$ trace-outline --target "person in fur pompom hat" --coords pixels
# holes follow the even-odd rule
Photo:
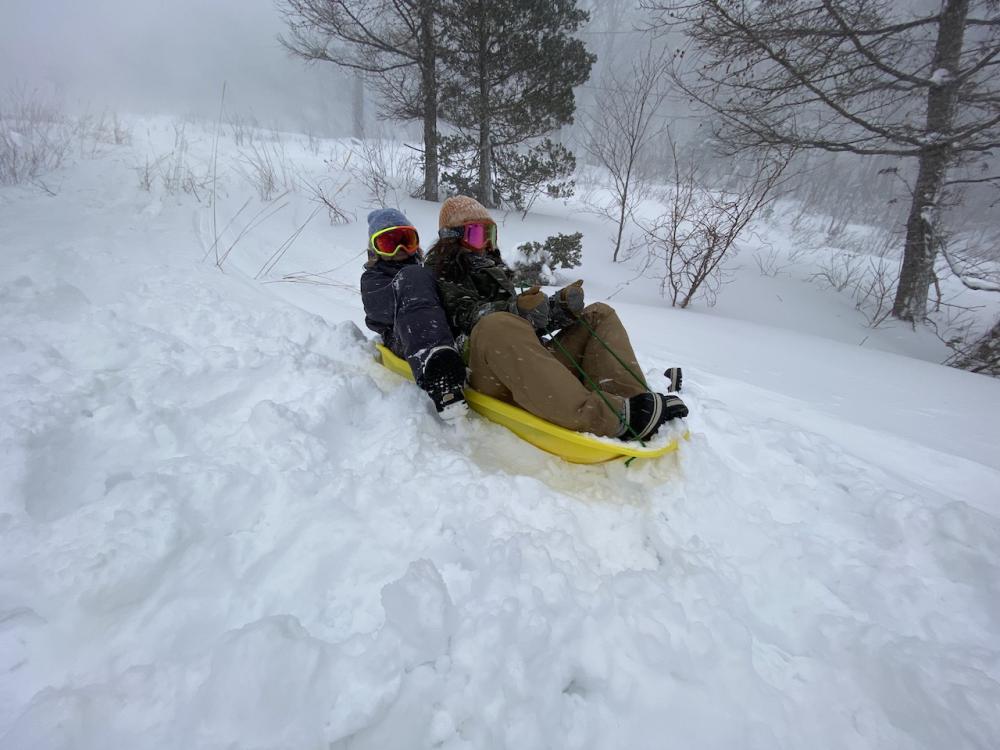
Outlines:
[[[497,225],[486,208],[469,195],[448,198],[440,207],[438,241],[428,250],[427,265],[437,280],[440,296],[453,334],[468,343],[461,347],[469,365],[469,384],[474,390],[518,406],[547,421],[572,430],[628,440],[643,440],[652,436],[668,420],[686,417],[689,409],[675,393],[654,393],[645,381],[628,336],[614,309],[601,302],[585,305],[582,279],[548,296],[537,285],[518,294],[499,252]],[[677,390],[680,386],[680,371],[671,380]]]

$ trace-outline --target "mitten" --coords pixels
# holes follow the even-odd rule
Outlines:
[[[540,287],[536,285],[518,295],[514,302],[514,312],[528,321],[537,330],[544,330],[548,327],[550,306],[548,298],[540,291]]]

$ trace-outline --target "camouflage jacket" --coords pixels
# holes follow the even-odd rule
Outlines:
[[[438,279],[439,291],[453,334],[468,336],[479,319],[490,313],[502,311],[511,312],[516,310],[516,291],[506,266],[500,261],[496,261],[484,255],[469,255],[469,270],[461,278],[449,280]]]

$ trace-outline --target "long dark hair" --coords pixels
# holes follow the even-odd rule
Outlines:
[[[429,267],[437,278],[447,281],[457,281],[467,276],[471,270],[475,254],[462,246],[460,239],[448,237],[438,239],[429,249],[426,254],[425,265]],[[506,268],[498,248],[491,248],[483,254],[500,267]]]

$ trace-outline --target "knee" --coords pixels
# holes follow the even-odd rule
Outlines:
[[[430,307],[439,306],[440,302],[435,278],[430,270],[419,266],[409,266],[400,270],[393,279],[393,285],[397,310],[407,310]]]
[[[585,311],[591,311],[598,314],[605,315],[616,312],[611,306],[603,302],[595,302],[588,305],[585,309]]]
[[[413,265],[402,268],[394,277],[392,283],[397,291],[416,289],[430,289],[436,287],[436,282],[433,274],[430,269],[422,266]]]
[[[591,324],[595,324],[599,321],[609,319],[617,319],[617,312],[609,305],[602,302],[596,302],[588,305],[584,308],[583,313]]]

